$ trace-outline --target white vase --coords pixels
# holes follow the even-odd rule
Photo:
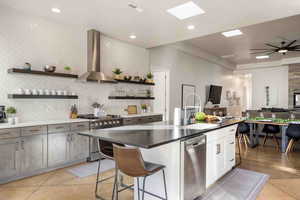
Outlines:
[[[15,118],[13,117],[8,117],[8,124],[10,125],[14,125],[15,123]]]

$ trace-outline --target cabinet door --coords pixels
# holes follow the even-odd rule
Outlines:
[[[1,140],[0,141],[0,181],[5,179],[6,178],[12,177],[18,175],[19,171],[18,152],[19,154],[19,144],[20,140],[18,139],[5,139]]]
[[[217,179],[218,179],[224,175],[225,173],[225,160],[224,156],[225,154],[224,150],[225,144],[224,138],[221,138],[216,141],[216,172]]]
[[[226,172],[227,172],[232,169],[232,168],[235,164],[235,135],[230,135],[225,138],[225,168]]]
[[[216,159],[217,157],[216,152],[216,142],[214,141],[207,143],[206,156],[206,186],[207,188],[216,181],[217,177]]]
[[[88,157],[89,155],[89,139],[88,137],[79,135],[75,133],[71,133],[70,148],[70,160],[73,161],[84,159]]]
[[[69,138],[69,134],[68,132],[66,133],[56,133],[48,134],[48,166],[51,167],[66,163],[68,162],[68,149],[69,145],[68,144]]]
[[[47,152],[47,135],[32,135],[34,136],[29,136],[21,138],[21,149],[22,155],[21,160],[22,158],[21,167],[21,172],[24,173],[33,172],[33,171],[45,168],[46,166],[47,158],[46,160]]]

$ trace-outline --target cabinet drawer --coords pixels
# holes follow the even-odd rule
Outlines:
[[[70,124],[58,124],[54,125],[48,125],[48,133],[53,133],[62,132],[66,132],[70,131]]]
[[[89,130],[89,122],[81,122],[79,123],[72,123],[71,126],[71,131],[82,130]]]
[[[26,127],[21,129],[21,135],[24,136],[36,135],[43,134],[47,133],[47,126],[35,126],[33,127]]]
[[[21,130],[18,128],[14,128],[16,129],[0,129],[0,139],[6,139],[20,137],[21,133]]]
[[[155,122],[162,121],[162,115],[157,115],[153,116],[145,117],[147,122]]]
[[[123,119],[123,124],[126,125],[131,125],[138,124],[138,122],[137,118],[130,118],[126,119]]]

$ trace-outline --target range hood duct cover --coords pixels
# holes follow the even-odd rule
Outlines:
[[[114,79],[110,77],[105,75],[101,69],[101,61],[100,57],[101,43],[101,34],[99,31],[92,29],[87,32],[87,72],[80,76],[78,80],[87,81],[95,81],[105,83],[105,82],[110,83],[118,83]]]

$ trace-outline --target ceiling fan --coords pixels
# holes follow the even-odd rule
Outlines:
[[[250,49],[251,52],[252,50],[251,54],[259,54],[270,55],[275,53],[279,53],[283,55],[285,55],[290,51],[300,51],[300,45],[294,45],[296,44],[298,40],[294,40],[290,42],[289,43],[285,41],[282,41],[280,46],[272,45],[274,44],[265,43],[266,47],[267,46],[272,48],[258,49]]]

